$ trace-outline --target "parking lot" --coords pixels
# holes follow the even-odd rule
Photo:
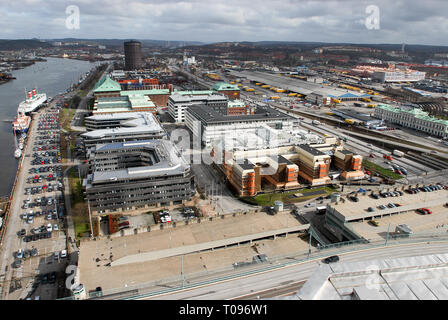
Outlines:
[[[11,213],[16,224],[10,226],[15,228],[10,248],[10,262],[7,268],[12,271],[10,285],[7,291],[8,299],[56,299],[64,291],[65,273],[68,255],[66,248],[66,231],[64,203],[62,193],[63,187],[61,157],[59,141],[59,108],[53,104],[33,114],[32,126],[28,134],[21,171],[22,176],[25,177],[20,189],[16,189],[14,197],[20,202],[20,211]]]

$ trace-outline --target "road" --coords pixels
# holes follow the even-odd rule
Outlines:
[[[273,297],[293,291],[286,287],[296,283],[298,288],[301,282],[306,281],[321,263],[319,259],[310,261],[296,264],[265,272],[234,279],[219,282],[181,291],[146,298],[142,297],[141,299],[170,300],[215,300],[238,299],[256,298],[257,295],[262,295],[269,291],[268,296]],[[378,259],[406,257],[442,253],[446,253],[448,249],[448,242],[443,242],[425,243],[376,248],[355,252],[345,253],[340,255],[340,262],[347,262],[366,261]]]

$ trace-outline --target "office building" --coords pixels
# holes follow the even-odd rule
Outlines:
[[[427,133],[431,135],[443,138],[448,137],[448,121],[435,118],[431,116],[426,112],[420,109],[407,106],[401,107],[396,107],[385,104],[380,104],[375,108],[374,117],[409,128]]]
[[[194,181],[190,169],[190,165],[183,159],[173,143],[167,140],[145,140],[136,142],[126,142],[96,145],[89,151],[88,156],[91,172],[85,181],[86,189],[86,195],[93,216],[126,211],[140,211],[144,209],[183,204],[190,199],[194,192]]]
[[[213,85],[212,90],[213,90],[228,97],[229,100],[233,100],[240,99],[240,89],[237,85],[233,85],[228,83],[222,82],[220,82]]]
[[[206,106],[209,110],[213,110],[221,114],[227,114],[227,104],[228,100],[227,97],[221,94],[210,94],[198,95],[184,94],[181,92],[175,92],[169,97],[168,102],[168,112],[171,116],[177,122],[185,122],[185,113],[186,109],[192,106],[200,104]]]
[[[141,42],[135,41],[129,41],[124,43],[125,63],[125,70],[134,70],[139,69],[143,66],[142,59]]]
[[[95,115],[85,118],[86,128],[89,131],[81,134],[86,149],[90,149],[97,144],[104,144],[108,143],[154,139],[161,139],[165,137],[166,133],[163,129],[158,121],[154,117],[152,113],[146,112],[124,112],[122,113],[116,113]]]
[[[227,135],[233,135],[235,132],[243,130],[254,130],[264,125],[268,125],[275,129],[279,130],[292,131],[292,127],[296,119],[284,113],[269,107],[258,107],[253,114],[241,115],[229,115],[220,113],[205,105],[196,105],[188,108],[185,114],[185,122],[190,131],[195,135],[201,134],[197,138],[201,140],[202,145],[208,147],[212,146],[212,141],[221,139]]]
[[[95,86],[93,92],[95,101],[99,98],[121,97],[120,96],[121,87],[119,83],[113,80],[108,76],[107,75],[103,77],[95,84]]]
[[[92,113],[95,114],[119,113],[122,112],[150,112],[156,115],[156,105],[152,102],[148,96],[141,94],[130,94],[117,97],[102,97],[95,100]]]

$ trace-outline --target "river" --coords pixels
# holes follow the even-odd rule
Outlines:
[[[0,175],[1,179],[0,188],[0,196],[9,195],[13,184],[19,161],[14,158],[14,141],[11,122],[15,117],[17,112],[18,104],[25,99],[25,90],[30,91],[36,86],[39,92],[46,93],[48,97],[53,97],[59,93],[64,92],[69,88],[71,84],[77,83],[79,78],[98,64],[85,61],[54,58],[46,58],[47,62],[37,62],[33,65],[22,69],[13,71],[12,73],[16,80],[12,80],[4,84],[0,85],[0,116],[1,120],[0,143]]]

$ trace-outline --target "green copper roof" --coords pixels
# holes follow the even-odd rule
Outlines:
[[[418,108],[404,108],[394,107],[387,104],[378,104],[377,108],[379,108],[393,112],[398,113],[407,113],[413,115],[415,118],[438,123],[443,124],[448,126],[448,121],[446,120],[439,119],[429,115],[428,113]]]
[[[116,91],[120,92],[121,91],[121,87],[119,83],[113,80],[108,76],[105,76],[101,79],[95,84],[94,93],[101,92],[107,92]]]
[[[223,82],[219,82],[214,85],[213,85],[212,89],[216,91],[238,91],[240,90],[238,86]]]

